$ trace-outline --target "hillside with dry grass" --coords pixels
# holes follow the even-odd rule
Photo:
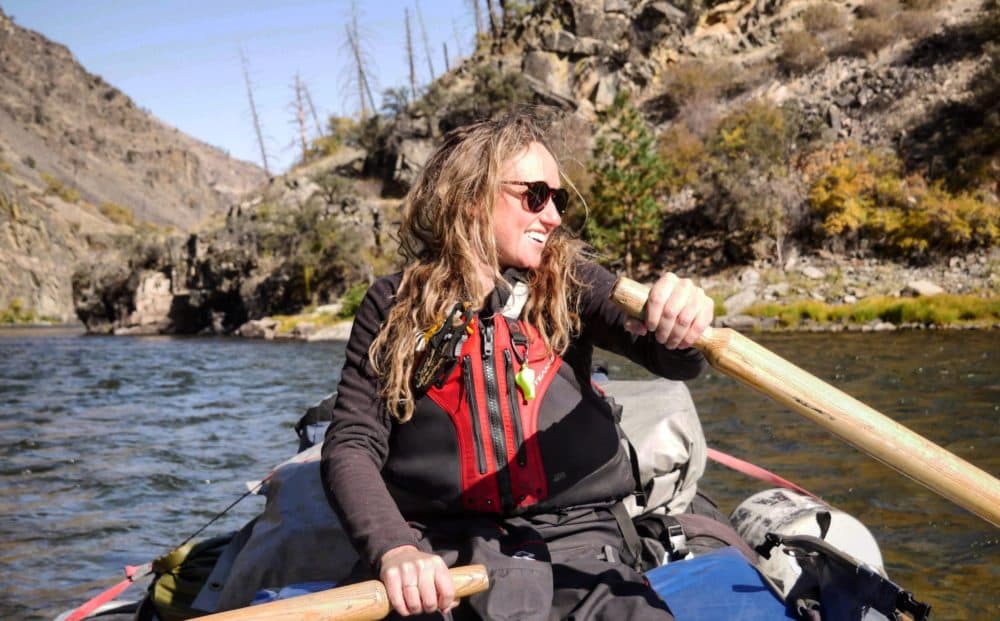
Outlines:
[[[265,181],[262,171],[253,164],[240,161],[169,126],[135,105],[128,96],[81,66],[66,48],[18,25],[0,9],[0,274],[0,310],[16,305],[22,314],[69,320],[73,318],[70,278],[75,265],[109,248],[127,246],[139,234],[152,235],[191,231]]]

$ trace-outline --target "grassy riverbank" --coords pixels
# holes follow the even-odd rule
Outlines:
[[[6,326],[13,325],[57,325],[61,323],[58,318],[38,314],[32,310],[25,307],[20,299],[14,298],[6,308],[0,309],[0,325]]]
[[[881,296],[864,299],[852,304],[830,304],[814,300],[805,300],[788,303],[767,303],[754,305],[745,310],[743,314],[763,320],[771,319],[767,327],[785,329],[828,327],[855,327],[890,324],[896,327],[922,328],[927,327],[992,328],[1000,326],[1000,297],[990,297],[986,298],[969,295],[942,294],[915,298],[900,298]]]

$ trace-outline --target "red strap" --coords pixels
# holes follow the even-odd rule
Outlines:
[[[128,588],[134,581],[137,575],[141,577],[151,572],[151,564],[148,563],[140,566],[125,566],[125,579],[89,600],[80,606],[67,616],[64,621],[80,621],[87,618],[96,610],[101,606],[112,600]]]
[[[775,485],[793,490],[819,500],[818,496],[766,469],[722,452],[712,448],[707,448],[707,454],[710,459],[722,465],[752,477]]]

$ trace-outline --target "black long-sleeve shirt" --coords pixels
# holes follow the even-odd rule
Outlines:
[[[399,433],[400,423],[393,419],[379,396],[379,382],[368,363],[368,350],[387,316],[400,281],[400,274],[379,279],[370,289],[358,311],[347,347],[346,356],[331,424],[323,447],[322,476],[328,497],[362,558],[374,567],[385,552],[401,545],[416,544],[421,534],[406,521],[414,515],[404,515],[385,478],[394,433]],[[624,330],[625,314],[608,298],[616,278],[611,273],[595,264],[585,263],[579,273],[586,284],[580,309],[582,329],[562,358],[569,381],[559,383],[565,393],[568,387],[577,391],[576,401],[583,403],[594,394],[589,382],[592,354],[595,346],[623,355],[658,375],[677,380],[693,379],[704,369],[705,361],[701,353],[694,349],[670,350],[656,342],[651,335],[637,337]],[[480,316],[491,317],[503,304],[502,294],[496,291]],[[569,447],[588,440],[579,430],[560,440]],[[622,487],[617,481],[601,490],[616,489],[623,496],[631,487],[631,480]],[[608,467],[596,476],[621,476],[621,467]],[[428,438],[421,449],[425,455],[436,447],[434,438]],[[406,446],[414,446],[414,427],[407,429]],[[432,495],[432,490],[408,490],[413,495]],[[575,420],[589,420],[577,412]],[[580,495],[567,492],[566,496],[576,499]],[[605,426],[598,433],[607,434]]]

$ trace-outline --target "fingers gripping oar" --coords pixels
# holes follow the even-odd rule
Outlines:
[[[857,448],[996,526],[1000,526],[1000,481],[985,472],[787,361],[733,330],[708,328],[695,344],[714,368],[791,408]],[[641,318],[649,287],[622,277],[612,291],[611,298],[633,317]]]
[[[378,579],[365,582],[230,611],[199,617],[202,621],[375,621],[385,618],[391,610],[384,585]],[[456,597],[464,597],[489,589],[489,582],[485,565],[470,565],[451,569],[450,573],[456,590]]]

